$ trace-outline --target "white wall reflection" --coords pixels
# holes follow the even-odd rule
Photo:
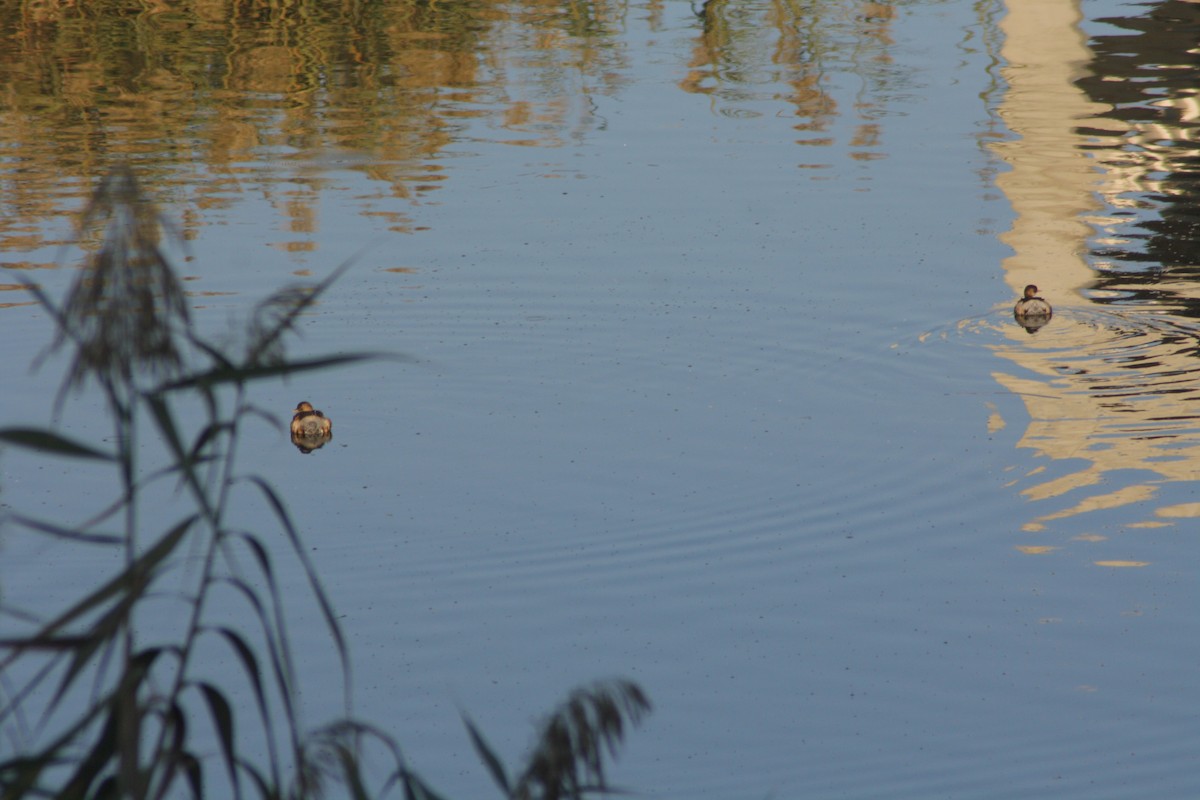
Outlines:
[[[1079,469],[1045,476],[1036,469],[1024,478],[1022,492],[1032,501],[1056,501],[1053,508],[1037,505],[1037,515],[1024,523],[1025,530],[1040,530],[1055,519],[1145,503],[1158,504],[1162,481],[1192,481],[1200,477],[1200,428],[1196,402],[1200,399],[1195,320],[1177,312],[1180,297],[1198,297],[1196,284],[1166,277],[1173,302],[1108,303],[1121,295],[1122,283],[1101,280],[1107,263],[1091,249],[1113,244],[1115,228],[1129,222],[1120,209],[1162,188],[1162,160],[1137,154],[1137,148],[1097,151],[1097,139],[1133,145],[1150,137],[1154,142],[1195,140],[1194,131],[1173,129],[1167,119],[1131,124],[1081,89],[1080,80],[1106,81],[1082,31],[1080,3],[1047,3],[1040,0],[1009,0],[1003,22],[1006,93],[999,112],[1015,136],[993,147],[1010,168],[996,179],[1017,215],[1003,239],[1015,251],[1003,264],[1006,282],[1016,294],[1026,283],[1036,283],[1057,310],[1052,323],[1032,336],[1014,323],[1005,329],[1009,342],[995,349],[1022,372],[996,371],[995,380],[1021,398],[1032,420],[1018,444],[1057,460],[1075,459]],[[1173,505],[1153,508],[1139,525],[1169,524],[1172,519],[1200,515],[1194,506]],[[1176,98],[1158,98],[1147,106],[1180,106],[1179,122],[1193,119],[1194,91]],[[1144,6],[1129,6],[1129,13],[1147,13]],[[1137,276],[1144,284],[1152,270]]]

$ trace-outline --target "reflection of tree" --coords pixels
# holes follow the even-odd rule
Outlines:
[[[890,56],[890,28],[895,12],[892,4],[859,0],[775,0],[762,6],[719,0],[709,0],[694,7],[702,29],[681,87],[690,92],[713,96],[730,114],[753,113],[753,105],[760,100],[787,100],[800,120],[795,129],[818,134],[827,131],[839,111],[830,78],[835,72],[846,71],[860,79],[864,87],[855,105],[862,122],[850,145],[859,149],[876,146],[879,130],[874,121],[894,87],[895,68]],[[816,135],[807,143],[824,144],[829,140]]]
[[[249,2],[191,0],[167,5],[131,0],[90,0],[86,3],[0,1],[0,146],[13,155],[12,181],[0,201],[0,247],[29,246],[28,237],[8,240],[38,221],[72,213],[93,179],[114,159],[134,160],[156,190],[168,195],[188,191],[191,206],[203,210],[226,208],[237,194],[252,186],[272,197],[297,233],[314,230],[319,161],[335,148],[342,168],[355,169],[384,184],[391,196],[415,199],[439,187],[440,171],[429,161],[470,118],[494,114],[500,126],[529,128],[531,138],[541,139],[564,126],[562,96],[579,96],[575,75],[603,90],[611,89],[612,55],[602,42],[615,16],[607,2],[566,4],[538,0],[501,7],[481,0],[436,3],[408,0]],[[528,97],[508,98],[499,86],[507,70],[538,72]],[[507,47],[517,36],[528,63],[513,66],[505,61]],[[276,199],[276,186],[286,183],[291,191]],[[197,164],[206,170],[202,180],[196,180]]]
[[[634,12],[617,0],[518,0],[504,5],[481,0],[431,3],[426,0],[184,0],[168,3],[143,0],[0,0],[0,147],[9,155],[0,200],[0,250],[33,249],[42,223],[74,213],[88,187],[114,160],[133,161],[162,201],[184,202],[186,235],[253,189],[274,203],[296,237],[283,246],[303,250],[319,224],[316,211],[327,163],[368,176],[380,192],[358,201],[401,231],[410,224],[393,199],[416,202],[442,185],[441,151],[465,131],[488,127],[508,145],[556,146],[578,140],[599,124],[596,97],[614,95],[626,82],[628,37],[619,37]],[[878,115],[905,78],[890,61],[890,29],[896,4],[861,0],[710,0],[696,9],[698,36],[684,90],[710,95],[722,113],[758,113],[756,102],[792,107],[803,144],[827,144],[838,110],[836,76],[850,72],[857,126],[847,139],[855,158],[871,159],[881,140]],[[663,0],[648,0],[635,11],[653,31],[662,27]]]
[[[489,101],[505,109],[497,124],[507,132],[506,143],[554,146],[578,139],[594,125],[593,97],[614,94],[623,82],[621,74],[626,64],[614,36],[624,21],[625,5],[607,2],[564,3],[559,0],[528,0],[508,8],[510,13],[492,20],[491,30],[482,55]]]

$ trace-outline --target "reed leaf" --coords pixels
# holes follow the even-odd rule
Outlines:
[[[288,538],[294,552],[304,569],[311,590],[320,607],[328,629],[335,643],[345,676],[347,703],[349,699],[349,684],[350,668],[349,655],[342,631],[338,624],[331,604],[325,592],[307,551],[303,546],[298,533],[284,504],[270,484],[258,476],[250,476],[246,479],[259,488],[275,513]]]
[[[0,798],[19,798],[35,794],[45,796],[45,793],[35,791],[39,776],[45,770],[53,766],[53,759],[43,752],[34,758],[19,758],[0,763]]]
[[[109,712],[105,720],[100,734],[93,743],[87,754],[80,762],[59,796],[60,800],[73,800],[87,797],[88,789],[105,768],[111,765],[118,755],[119,728],[119,717],[116,706],[111,696],[105,706]]]
[[[292,741],[293,752],[299,749],[299,735],[297,713],[294,704],[294,687],[290,655],[280,644],[269,616],[254,588],[245,581],[233,576],[224,578],[223,582],[237,590],[253,608],[262,628],[263,642],[274,677],[276,690],[285,715],[286,732]],[[280,765],[271,730],[273,725],[264,732],[269,745],[268,754],[272,777],[272,785],[280,785]]]
[[[470,736],[473,746],[491,774],[493,779],[506,796],[511,796],[512,792],[506,772],[501,761],[485,740],[471,719],[464,712],[461,716]]]
[[[194,800],[203,800],[206,796],[204,790],[204,779],[201,761],[191,753],[182,753],[179,757],[179,766],[191,791],[191,795]]]
[[[36,633],[22,640],[10,641],[8,646],[14,650],[13,654],[0,663],[0,669],[4,668],[27,647],[34,647],[53,638],[55,633],[78,619],[82,616],[95,610],[114,597],[145,581],[172,551],[197,517],[193,515],[180,522],[166,534],[151,548],[127,568],[45,625]]]
[[[18,757],[0,763],[0,797],[5,800],[29,796],[49,796],[53,793],[36,788],[37,781],[43,771],[77,760],[60,754],[68,750],[81,733],[91,727],[109,707],[108,698],[103,698],[94,703],[82,714],[75,718],[74,722],[52,742],[33,757]]]
[[[294,321],[312,305],[349,269],[355,258],[345,261],[318,283],[294,285],[282,288],[258,304],[248,329],[248,340],[245,366],[262,366],[284,362],[283,335],[294,330]]]
[[[282,793],[277,789],[278,781],[268,782],[264,775],[252,762],[247,759],[239,757],[237,762],[240,773],[248,775],[258,793],[258,797],[272,800],[283,797]]]
[[[238,534],[254,555],[265,581],[273,612],[269,613],[256,590],[247,582],[236,576],[228,576],[224,580],[240,592],[253,607],[262,627],[264,640],[275,676],[279,698],[285,712],[287,723],[287,732],[294,750],[300,750],[300,737],[297,714],[294,703],[295,671],[291,659],[282,601],[269,554],[256,537],[246,534]],[[250,649],[240,637],[230,631],[232,642],[242,656],[244,666],[249,659],[248,668],[253,670],[253,678],[262,714],[269,727],[269,717],[257,663]],[[269,757],[277,780],[278,757],[273,737],[268,736]]]
[[[208,682],[198,682],[197,687],[203,694],[217,733],[223,759],[229,775],[231,784],[237,797],[241,796],[240,783],[238,779],[235,759],[234,720],[232,709],[220,689]]]
[[[280,655],[284,678],[280,685],[292,686],[294,679],[294,670],[288,657],[290,651],[287,641],[286,623],[283,612],[283,604],[269,554],[256,537],[246,534],[239,534],[240,538],[248,547],[255,558],[266,584],[271,603],[272,613],[268,614],[267,609],[262,605],[257,592],[246,582],[236,577],[230,577],[228,580],[241,588],[244,594],[253,594],[255,607],[259,615],[265,631],[270,634],[270,640],[277,643],[277,651]]]
[[[185,748],[189,729],[188,716],[179,702],[171,702],[163,715],[162,723],[166,733],[161,749],[157,752],[150,754],[149,759],[152,765],[145,777],[146,782],[157,778],[161,788],[158,794],[164,795],[174,786],[185,757],[190,755]],[[131,765],[136,770],[138,765]]]
[[[163,397],[153,393],[147,395],[145,399],[152,413],[160,431],[165,437],[173,455],[178,460],[186,460],[186,453],[181,436]]]
[[[289,661],[278,639],[278,632],[271,617],[251,583],[235,576],[227,576],[221,581],[238,591],[253,609],[263,632],[264,640],[277,685],[281,693],[281,699],[289,713],[289,719],[293,718],[291,711],[293,676]]]
[[[538,740],[510,796],[516,800],[578,800],[588,793],[611,792],[604,774],[604,755],[614,756],[625,734],[625,720],[636,726],[651,709],[649,700],[637,684],[623,679],[616,679],[573,691],[564,703],[544,721]]]
[[[78,530],[66,528],[52,523],[18,514],[14,514],[11,518],[14,522],[27,528],[59,538],[84,544],[109,546],[118,545],[124,543],[124,536],[117,534],[110,534],[88,533]]]
[[[202,454],[205,448],[222,434],[228,434],[234,432],[234,426],[228,422],[215,422],[205,426],[197,436],[186,456],[184,464],[191,465],[202,463],[206,460]],[[175,468],[182,470],[186,467],[182,464]]]
[[[116,456],[96,449],[47,430],[30,428],[0,428],[0,440],[19,447],[53,455],[76,458],[91,459],[112,462],[116,460]]]
[[[211,358],[218,366],[232,370],[237,368],[235,362],[229,359],[224,352],[193,334],[189,340],[191,344]]]
[[[49,705],[51,709],[55,708],[77,678],[88,665],[91,659],[100,648],[110,646],[116,636],[128,626],[135,606],[143,599],[153,579],[153,573],[158,561],[144,557],[136,561],[117,577],[124,578],[118,600],[89,627],[87,634],[72,651],[68,666]],[[155,550],[161,551],[146,554],[165,558],[186,529],[186,525],[177,529],[179,536],[169,533]],[[146,651],[156,657],[161,650]],[[172,547],[160,547],[164,542]]]
[[[350,796],[358,800],[368,800],[370,796],[363,781],[357,753],[340,744],[335,746],[335,752],[342,768],[342,776],[343,782],[350,791]]]
[[[200,478],[195,471],[195,463],[189,456],[190,450],[185,449],[182,437],[164,398],[156,393],[150,393],[143,398],[150,409],[158,429],[166,441],[174,459],[174,467],[179,471],[182,481],[189,486],[210,524],[216,524],[217,516],[213,509],[211,500],[202,487]]]
[[[443,796],[435,791],[415,773],[406,769],[402,771],[401,780],[404,790],[405,800],[446,800]]]
[[[266,696],[263,685],[261,671],[253,651],[240,634],[232,629],[224,626],[207,629],[223,638],[230,646],[238,658],[254,692],[256,703],[259,709],[261,719],[265,722],[269,722],[269,717]]]
[[[157,391],[170,392],[198,388],[211,388],[224,384],[235,384],[240,385],[253,381],[286,376],[299,373],[350,365],[366,361],[398,357],[375,353],[364,352],[294,360],[276,364],[232,367],[221,365],[202,372],[168,381],[159,386]]]

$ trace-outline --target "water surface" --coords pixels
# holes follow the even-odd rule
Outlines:
[[[1039,2],[846,3],[381,5],[351,19],[333,11],[307,25],[191,9],[114,20],[110,38],[153,60],[87,50],[89,32],[71,17],[10,20],[5,35],[39,34],[44,62],[17,53],[4,59],[5,85],[28,87],[4,101],[2,258],[53,291],[74,277],[57,246],[104,164],[128,157],[189,240],[178,254],[201,328],[232,331],[280,283],[323,275],[348,258],[354,266],[305,322],[296,353],[388,350],[414,358],[257,388],[254,401],[285,416],[298,399],[310,399],[334,419],[334,441],[303,457],[278,430],[252,428],[242,463],[278,482],[303,528],[352,643],[358,710],[395,733],[418,771],[452,798],[491,791],[458,719],[464,707],[512,760],[528,745],[531,719],[580,682],[617,673],[641,682],[657,709],[627,747],[612,778],[647,795],[952,798],[1185,796],[1196,791],[1193,499],[1193,259],[1171,221],[1186,218],[1191,89],[1169,69],[1190,46],[1171,15],[1193,15],[1188,4],[1087,3],[1056,18]],[[17,288],[3,311],[6,424],[45,423],[57,364],[26,372],[51,331]],[[77,520],[104,499],[105,479],[5,452],[2,501]],[[46,576],[91,574],[94,561],[48,558],[41,546],[6,536],[0,574],[6,597],[53,595]],[[335,659],[319,626],[296,626],[313,722],[336,711]],[[1031,336],[1012,321],[1010,306],[1023,283],[1036,281],[1057,308],[1051,324]],[[69,403],[63,425],[87,433],[88,394]],[[270,527],[270,516],[247,500],[247,526]]]

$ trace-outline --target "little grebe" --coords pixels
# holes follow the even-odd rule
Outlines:
[[[1018,301],[1014,308],[1014,314],[1017,318],[1036,317],[1048,317],[1052,315],[1051,305],[1045,300],[1037,295],[1038,289],[1036,285],[1030,284],[1025,287],[1023,298]]]
[[[325,417],[321,411],[315,410],[309,402],[303,400],[296,407],[291,424],[291,431],[293,435],[311,437],[319,436],[326,437],[331,436],[331,420]]]

